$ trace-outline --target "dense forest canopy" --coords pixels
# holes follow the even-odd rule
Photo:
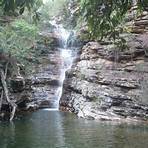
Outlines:
[[[26,7],[29,11],[32,7],[33,8],[34,5],[41,5],[42,1],[43,0],[2,0],[0,1],[3,11],[5,12],[3,13],[9,14],[7,13],[12,13],[16,11],[18,11],[21,15],[24,11]]]

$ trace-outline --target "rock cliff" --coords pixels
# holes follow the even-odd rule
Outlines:
[[[110,45],[103,45],[97,42],[89,42],[82,48],[80,53],[79,58],[74,64],[71,70],[68,71],[66,75],[66,79],[64,83],[63,93],[62,97],[60,101],[60,109],[68,111],[73,112],[79,116],[84,118],[91,119],[114,120],[137,119],[135,120],[142,119],[146,120],[148,117],[148,58],[145,53],[146,53],[146,44],[143,48],[143,38],[139,35],[134,35],[133,39],[128,42],[129,50],[123,52],[123,51],[114,50],[110,48]],[[145,39],[148,38],[147,34],[145,34]]]

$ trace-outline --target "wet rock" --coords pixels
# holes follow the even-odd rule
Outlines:
[[[59,71],[61,64],[60,51],[58,50],[52,50],[47,53],[49,54],[42,55],[39,59],[39,64],[35,65],[31,74],[25,79],[26,83],[25,88],[29,93],[30,94],[29,99],[29,101],[25,102],[22,101],[21,106],[24,103],[26,104],[25,110],[35,110],[41,108],[46,108],[53,107],[58,102],[54,102],[58,99],[56,97],[58,92],[57,91],[60,86],[61,86],[60,75],[60,69]]]
[[[18,78],[14,78],[10,80],[10,82],[11,88],[13,92],[19,92],[23,91],[25,86],[25,82],[23,77],[16,77]]]
[[[33,78],[30,80],[32,85],[39,85],[37,84],[41,85],[42,84],[47,85],[47,84],[55,86],[59,86],[60,85],[60,81],[56,79],[50,79],[49,77],[45,78],[47,77],[36,77],[34,78]],[[29,80],[28,79],[28,81],[29,81]]]
[[[141,34],[148,32],[148,27],[147,29],[148,23],[148,15],[147,11],[145,11],[141,13],[136,19],[134,18],[132,18],[130,24],[129,22],[129,26],[131,26],[132,30],[131,31],[132,33]],[[134,20],[134,24],[132,23]]]
[[[142,47],[141,49],[135,48],[140,45],[132,46],[131,45],[132,51],[125,51],[127,52],[119,51],[118,54],[118,58],[121,59],[116,61],[116,54],[112,54],[111,49],[107,49],[107,45],[102,45],[96,42],[88,42],[82,49],[80,54],[80,58],[72,67],[72,69],[67,72],[66,77],[64,84],[63,92],[62,97],[60,101],[61,110],[72,111],[80,117],[89,119],[112,120],[125,120],[129,118],[147,119],[148,113],[147,109],[148,107],[147,97],[148,87],[148,77],[147,72],[148,66],[148,62],[146,57],[144,57],[144,53]],[[113,59],[108,57],[113,56]]]
[[[140,20],[142,19],[135,21],[135,25],[137,26],[144,25],[142,26],[147,25],[148,25],[148,18],[146,19],[144,19]]]

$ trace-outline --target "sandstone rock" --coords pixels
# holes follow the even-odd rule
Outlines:
[[[135,25],[137,26],[144,25],[148,25],[148,19],[144,19],[146,20],[141,20],[135,21]]]
[[[143,119],[147,119],[148,113],[147,115],[148,101],[147,97],[148,87],[147,88],[148,81],[148,74],[147,76],[148,63],[147,58],[143,57],[144,54],[143,49],[137,49],[138,43],[136,46],[132,46],[133,48],[132,53],[131,51],[123,52],[118,52],[118,61],[114,60],[116,55],[112,55],[112,53],[102,45],[96,42],[90,42],[82,48],[80,56],[80,60],[75,63],[70,71],[67,72],[62,96],[60,103],[61,109],[73,112],[79,116],[84,118],[91,119],[110,120]],[[113,56],[113,59],[108,57]]]

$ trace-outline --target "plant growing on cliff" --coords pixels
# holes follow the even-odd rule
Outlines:
[[[34,56],[35,52],[32,50],[34,50],[33,46],[34,47],[36,43],[36,39],[38,30],[36,26],[34,25],[29,24],[23,20],[19,20],[12,22],[11,25],[3,26],[5,27],[0,27],[0,53],[4,53],[4,54],[13,56],[14,57],[20,62],[24,65],[28,64],[29,59]]]
[[[133,4],[133,0],[109,0],[111,1],[105,0],[81,0],[80,2],[81,12],[83,16],[83,17],[87,23],[89,31],[90,39],[97,39],[101,40],[107,37],[108,37],[113,40],[119,39],[119,35],[123,30],[123,26],[118,25],[123,23],[122,22],[126,14]],[[147,10],[148,4],[147,0],[138,0],[137,3],[139,9],[143,10]]]
[[[90,37],[92,39],[102,39],[109,35],[114,39],[115,39],[118,34],[116,28],[118,25],[122,20],[129,6],[130,5],[128,0],[124,1],[117,1],[97,0],[81,0],[81,10],[86,21],[89,29]]]
[[[0,0],[0,5],[3,10],[4,14],[12,14],[10,15],[17,14],[23,14],[25,10],[26,7],[29,11],[36,5],[41,5],[42,1],[43,0]]]

